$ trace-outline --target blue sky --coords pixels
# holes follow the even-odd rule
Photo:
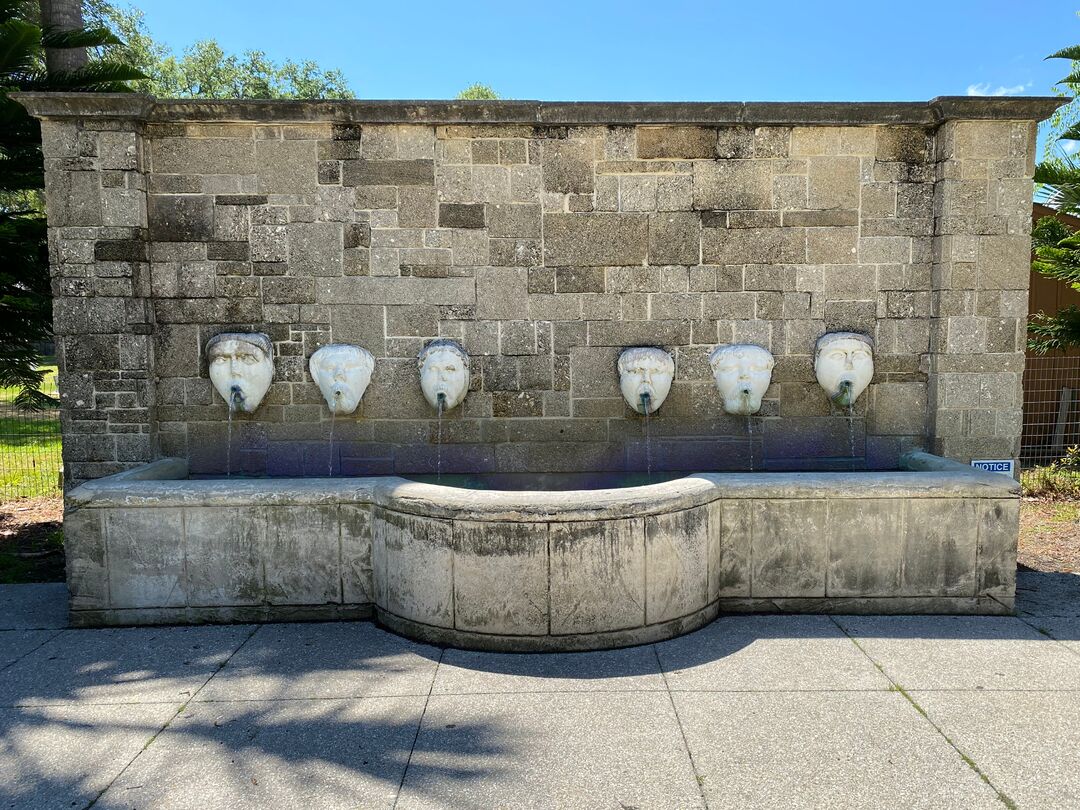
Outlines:
[[[552,0],[501,2],[366,2],[362,0],[136,0],[153,35],[178,51],[200,38],[215,37],[226,50],[262,49],[275,58],[309,59],[343,70],[358,98],[449,98],[475,80],[491,84],[503,97],[550,100],[923,100],[937,95],[992,94],[1047,94],[1069,65],[1062,61],[1043,62],[1045,54],[1080,41],[1079,3],[1058,0],[932,1],[818,0],[758,2],[688,2],[684,0],[601,2]]]

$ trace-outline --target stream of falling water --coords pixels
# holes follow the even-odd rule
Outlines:
[[[232,427],[234,407],[231,402],[228,409],[227,426],[227,477],[231,477],[232,438]]]
[[[332,416],[329,437],[329,448],[328,471],[328,476],[333,478],[334,454],[334,435],[336,420],[336,409],[331,411]]]
[[[745,421],[746,430],[749,441],[749,468],[750,472],[755,472],[754,454],[754,447],[752,423],[752,415],[746,412]]]
[[[854,407],[853,403],[849,403],[847,407],[847,414],[850,467],[853,472],[856,466],[856,456],[854,422]]]
[[[437,482],[441,482],[442,460],[442,427],[445,395],[441,393],[438,395],[437,420],[437,464],[436,468]]]
[[[647,477],[647,481],[651,483],[652,473],[652,465],[651,442],[649,423],[649,412],[650,398],[648,394],[642,394],[641,400],[644,417],[644,433],[646,457]]]

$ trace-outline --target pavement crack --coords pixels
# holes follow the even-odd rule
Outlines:
[[[146,742],[132,758],[86,806],[83,810],[91,810],[113,785],[156,740],[159,736],[167,730],[179,715],[185,711],[188,706],[205,687],[231,660],[251,639],[261,628],[261,625],[255,625],[252,630],[234,650],[226,656],[200,687],[190,695],[165,722]]]
[[[675,717],[677,726],[694,775],[703,806],[708,810],[708,800],[704,788],[705,775],[700,773],[692,754],[678,710],[673,698],[673,694],[667,679],[665,670],[659,657],[658,647],[654,643],[652,647],[657,664],[659,673],[665,686],[665,690]]]
[[[17,664],[66,632],[66,629],[59,629],[57,632],[46,639],[39,644],[15,659],[0,667],[0,672]],[[13,633],[18,631],[9,631]]]
[[[941,737],[956,753],[960,758],[988,787],[994,791],[999,801],[1010,810],[1016,810],[1017,806],[1013,800],[993,783],[989,777],[968,754],[963,751],[943,730],[940,726],[931,719],[928,713],[901,684],[891,677],[879,663],[873,658],[859,641],[834,617],[829,617],[838,628],[856,647],[889,681],[893,690],[902,696],[915,710]]]

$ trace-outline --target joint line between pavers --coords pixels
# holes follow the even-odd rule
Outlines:
[[[942,738],[957,754],[966,765],[989,787],[994,791],[998,799],[1010,810],[1016,810],[1017,806],[1013,800],[993,783],[989,777],[970,756],[960,749],[958,745],[930,718],[928,714],[902,686],[885,671],[884,667],[871,657],[867,650],[839,622],[833,615],[828,617],[837,627],[856,647],[889,681],[892,686]]]
[[[1029,617],[1022,616],[1018,614],[1014,614],[1016,618],[1026,624],[1041,635],[1061,646],[1070,653],[1074,655],[1080,656],[1080,649],[1075,649],[1070,645],[1055,637],[1048,631],[1032,622]],[[1056,691],[1074,691],[1069,689],[1063,690],[1053,690]],[[1034,691],[1042,691],[1040,690],[1031,690]]]
[[[36,646],[10,662],[0,667],[1,672],[21,661],[61,635],[66,632],[66,629],[60,629]],[[46,628],[50,630],[55,628]]]
[[[407,774],[416,746],[422,726],[438,674],[442,659],[447,648],[443,647],[440,651],[432,679],[417,725],[416,730],[401,777],[391,810],[396,810],[403,788]]]
[[[151,736],[143,746],[132,758],[84,808],[86,810],[92,809],[112,786],[158,738],[163,733],[169,728],[174,720],[178,717],[206,686],[231,660],[251,639],[260,630],[263,625],[255,625],[249,634],[221,663],[188,699],[182,703],[175,713],[166,720],[162,727]]]
[[[672,709],[675,717],[677,726],[687,754],[703,805],[708,810],[708,800],[704,788],[704,777],[699,771],[693,757],[678,710],[675,704],[670,686],[667,679],[665,670],[659,656],[657,646],[653,643],[652,647],[659,671]]]

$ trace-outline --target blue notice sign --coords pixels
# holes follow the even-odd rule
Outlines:
[[[1014,476],[1014,461],[1011,458],[1002,460],[972,460],[970,466],[990,472],[1006,474],[1010,476]]]

